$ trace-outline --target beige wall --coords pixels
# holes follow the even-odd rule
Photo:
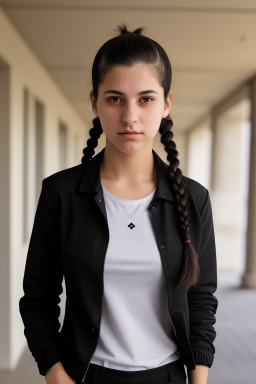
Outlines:
[[[0,210],[1,214],[0,229],[0,242],[1,246],[0,265],[0,301],[1,305],[0,318],[0,343],[2,347],[0,349],[0,360],[6,365],[8,363],[10,352],[10,345],[9,341],[10,329],[9,317],[10,309],[9,296],[10,298],[9,274],[5,271],[9,271],[10,237],[10,233],[9,229],[10,225],[10,195],[9,160],[10,156],[9,139],[9,95],[10,77],[9,68],[4,66],[4,65],[0,60],[0,164],[1,186]]]
[[[1,279],[0,284],[0,290],[5,293],[4,297],[1,296],[1,303],[7,311],[4,325],[1,322],[1,331],[4,335],[5,341],[0,343],[0,369],[14,368],[26,344],[23,332],[23,325],[18,309],[18,302],[23,293],[21,288],[28,242],[23,242],[23,145],[23,97],[24,87],[28,88],[32,99],[37,99],[43,103],[45,111],[44,132],[44,159],[43,163],[44,177],[58,171],[58,126],[60,118],[67,124],[68,134],[67,167],[78,164],[82,155],[82,150],[88,138],[86,129],[80,118],[75,112],[70,104],[39,61],[0,9],[0,58],[10,66],[10,109],[9,142],[6,142],[6,151],[9,147],[9,154],[5,152],[5,166],[7,170],[6,186],[9,190],[9,194],[5,196],[5,207],[7,218],[4,228],[10,235],[6,239],[7,243],[1,250],[1,260],[4,256],[8,262],[4,265],[5,280]],[[3,133],[3,125],[1,125],[1,136]],[[31,211],[35,212],[34,205]]]

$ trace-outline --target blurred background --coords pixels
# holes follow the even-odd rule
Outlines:
[[[165,48],[173,66],[172,101],[171,113],[174,123],[174,136],[180,156],[183,173],[204,185],[210,190],[215,228],[218,264],[219,286],[216,296],[219,300],[217,319],[216,358],[209,374],[209,384],[254,383],[256,371],[256,133],[256,2],[252,0],[209,1],[201,0],[145,0],[120,1],[116,0],[0,0],[0,167],[1,171],[0,262],[0,384],[35,384],[44,382],[28,349],[23,332],[23,325],[18,308],[18,301],[23,294],[22,282],[27,251],[42,179],[53,173],[80,163],[93,116],[88,98],[91,87],[90,71],[95,54],[101,45],[116,34],[117,25],[125,21],[130,29],[146,26],[145,34],[158,42]],[[157,134],[153,149],[166,161],[165,152]],[[96,154],[106,145],[102,135]]]

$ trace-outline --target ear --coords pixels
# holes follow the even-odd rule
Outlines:
[[[91,91],[90,94],[90,96],[92,108],[93,111],[96,116],[97,117],[98,117],[98,113],[97,109],[96,100],[93,94],[93,91]]]
[[[165,104],[162,117],[164,118],[167,117],[171,108],[172,98],[172,93],[169,93],[165,102]]]

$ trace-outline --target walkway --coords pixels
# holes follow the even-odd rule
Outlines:
[[[231,273],[222,273],[219,273],[219,287],[216,295],[219,301],[216,326],[217,335],[215,344],[216,350],[216,354],[213,366],[210,370],[208,384],[250,384],[255,383],[256,371],[256,290],[241,289],[239,286],[239,277]]]

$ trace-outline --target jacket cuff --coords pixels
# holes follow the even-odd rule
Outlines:
[[[45,376],[46,372],[56,363],[60,361],[61,361],[59,350],[57,347],[52,347],[52,348],[43,353],[39,355],[35,358],[36,361],[38,366],[39,372],[41,375]]]
[[[194,356],[195,364],[199,364],[206,365],[206,366],[211,367],[213,363],[214,358],[214,354],[211,348],[210,348],[203,346],[193,346],[192,344],[192,348]]]

